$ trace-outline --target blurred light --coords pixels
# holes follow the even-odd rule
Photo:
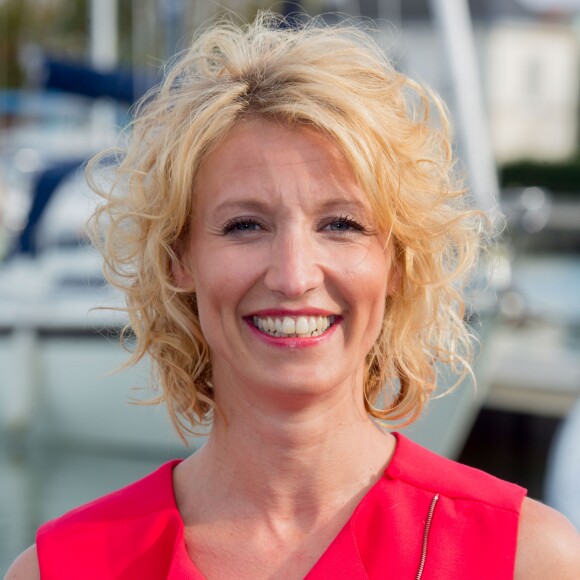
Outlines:
[[[17,169],[23,173],[31,173],[37,171],[40,166],[40,158],[38,153],[35,149],[29,148],[22,148],[17,151],[14,157],[14,162]]]
[[[521,217],[521,226],[527,233],[532,234],[537,233],[544,229],[548,221],[549,216],[547,212],[528,211]]]
[[[541,188],[537,187],[529,187],[524,190],[521,195],[521,202],[524,207],[528,210],[537,210],[543,207],[546,202],[546,197],[544,192]]]

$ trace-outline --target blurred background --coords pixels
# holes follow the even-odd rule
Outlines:
[[[195,29],[214,15],[230,11],[250,21],[258,9],[268,8],[285,15],[321,14],[328,23],[354,17],[363,20],[400,70],[434,87],[449,105],[456,132],[458,153],[469,176],[471,193],[484,209],[500,208],[506,216],[506,229],[472,289],[468,321],[482,341],[476,368],[477,388],[469,382],[448,396],[434,401],[423,418],[404,432],[429,448],[527,487],[531,496],[561,509],[580,528],[580,298],[580,151],[579,146],[580,0],[306,0],[294,3],[241,0],[0,0],[0,573],[33,540],[37,526],[71,508],[141,477],[169,458],[186,455],[203,440],[192,438],[188,450],[173,433],[163,408],[137,404],[156,394],[146,361],[130,371],[111,373],[129,357],[117,340],[124,316],[113,310],[93,310],[98,306],[118,307],[123,301],[101,278],[100,260],[85,237],[84,224],[96,200],[83,179],[83,164],[94,153],[115,143],[120,129],[131,119],[131,105],[163,76],[162,63],[187,45]],[[441,370],[441,391],[454,381]]]

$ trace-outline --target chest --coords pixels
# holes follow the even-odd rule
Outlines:
[[[280,537],[265,530],[250,526],[245,528],[229,526],[225,527],[218,524],[185,528],[184,533],[185,546],[188,554],[197,569],[209,580],[216,578],[230,578],[254,580],[273,578],[282,578],[290,580],[305,578],[322,557],[338,535],[346,522],[337,518],[322,525],[315,526],[301,534],[288,535]]]

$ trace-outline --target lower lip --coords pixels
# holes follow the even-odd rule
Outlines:
[[[340,319],[337,318],[333,324],[321,335],[313,337],[277,337],[267,334],[260,330],[249,320],[244,320],[252,332],[260,339],[269,345],[280,348],[287,348],[292,349],[314,347],[328,340],[333,335],[340,323]]]

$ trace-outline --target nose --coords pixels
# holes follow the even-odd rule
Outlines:
[[[297,298],[320,286],[324,280],[324,274],[321,262],[320,250],[317,246],[316,241],[304,231],[295,229],[277,234],[272,242],[268,267],[264,278],[265,284],[270,290],[289,298]]]

